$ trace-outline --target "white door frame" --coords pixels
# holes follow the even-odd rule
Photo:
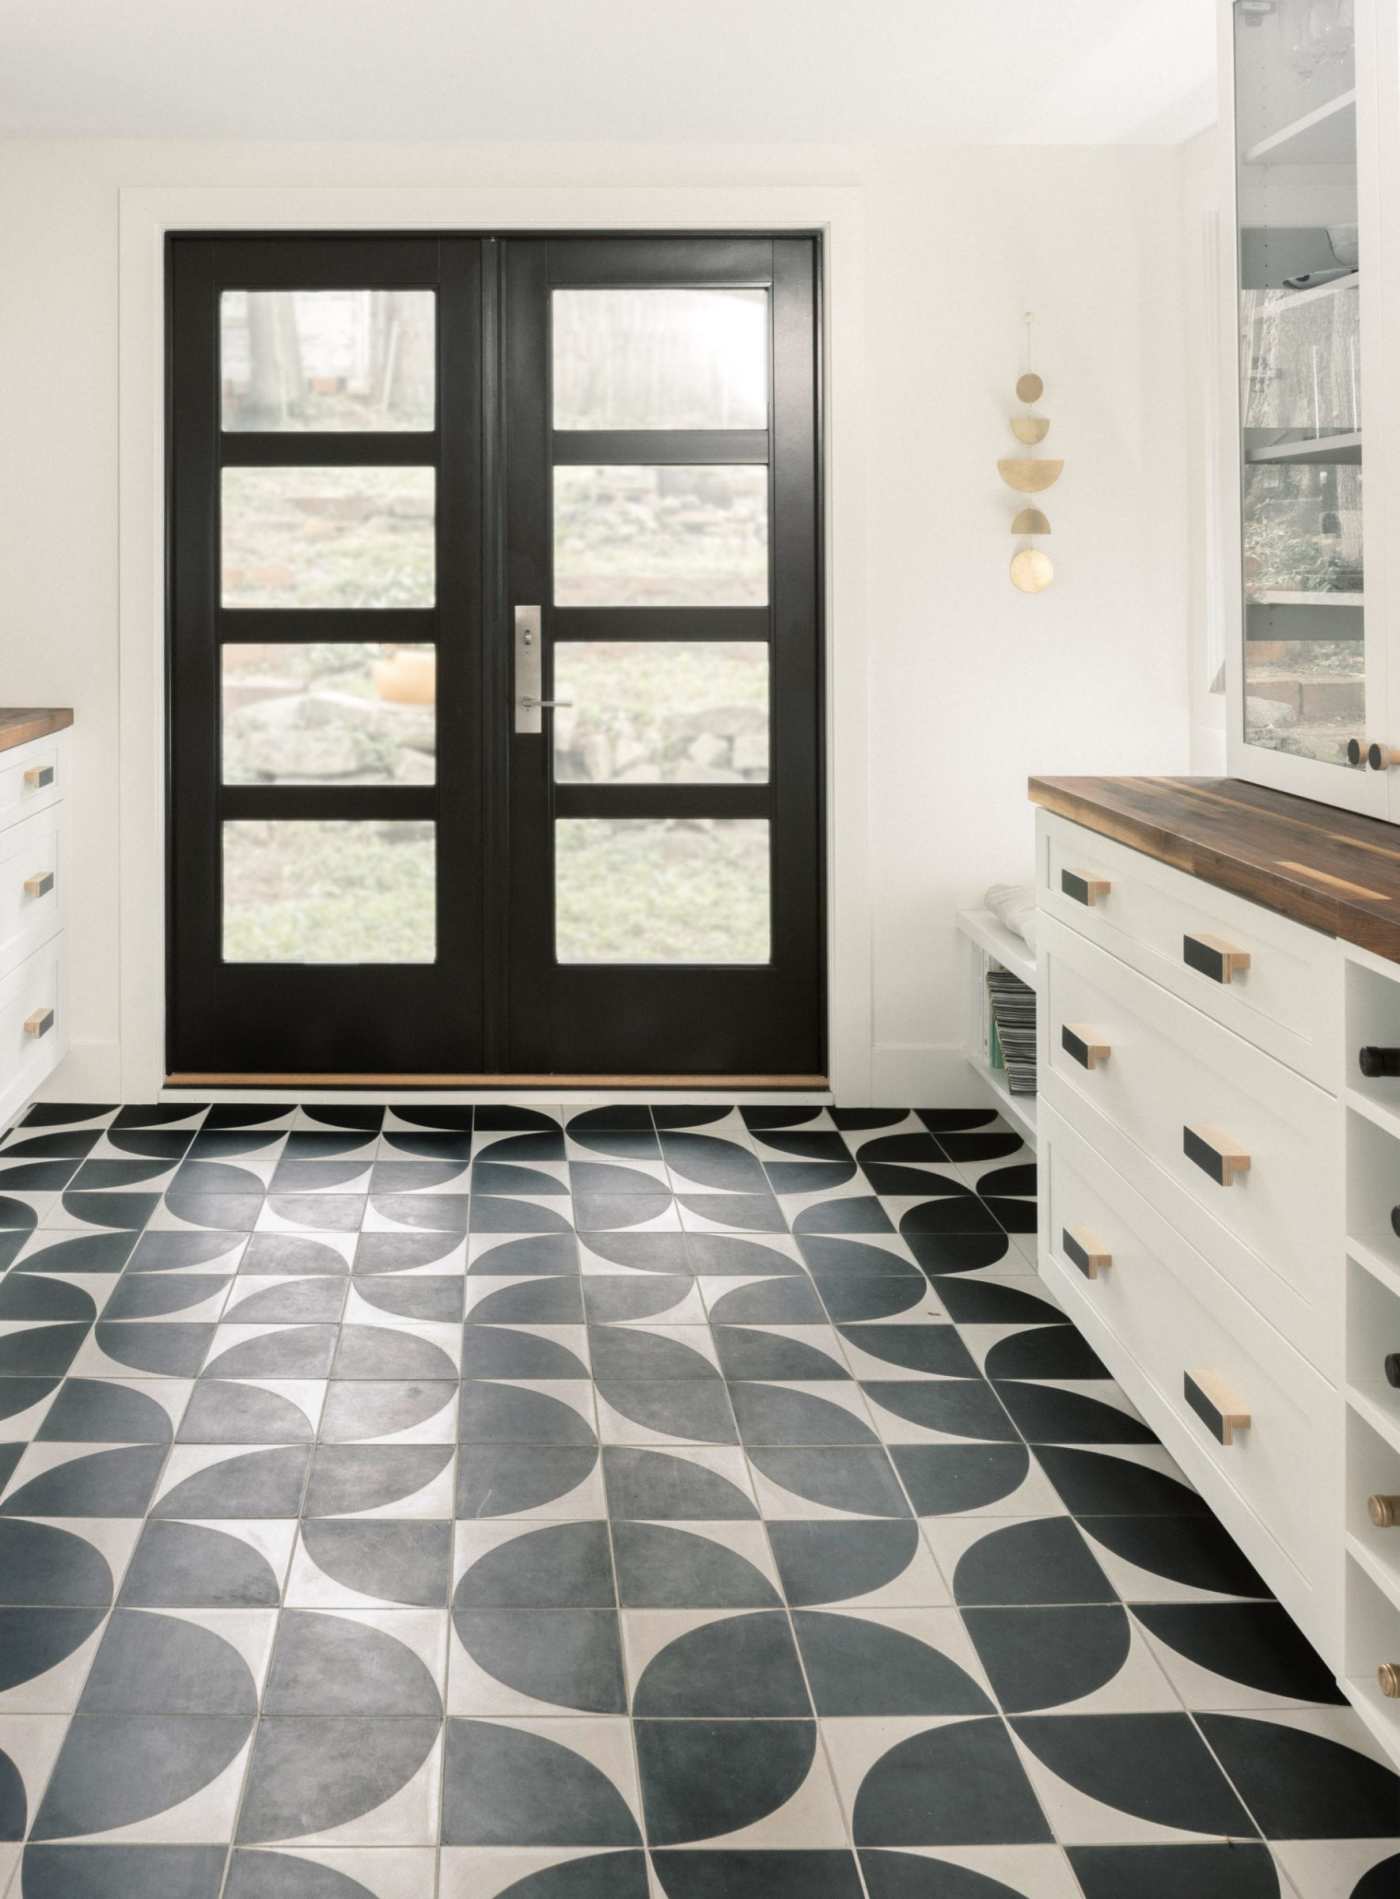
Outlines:
[[[157,1100],[165,1078],[165,314],[164,255],[166,234],[177,231],[368,230],[820,230],[824,241],[824,364],[828,1053],[833,1092],[844,1104],[869,1104],[872,1079],[873,1012],[868,774],[863,329],[862,192],[853,187],[599,188],[594,187],[124,188],[120,194],[119,494],[120,570],[120,989],[121,1099]]]

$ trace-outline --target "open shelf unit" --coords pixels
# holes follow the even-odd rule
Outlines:
[[[1400,1240],[1391,1213],[1400,1198],[1400,1079],[1361,1077],[1355,1053],[1363,1045],[1400,1046],[1400,967],[1350,947],[1345,956],[1345,1041],[1348,1077],[1340,1102],[1345,1119],[1347,1256],[1343,1263],[1345,1340],[1343,1361],[1344,1435],[1343,1669],[1338,1681],[1376,1739],[1400,1761],[1400,1701],[1382,1694],[1375,1671],[1382,1662],[1400,1662],[1400,1528],[1380,1529],[1371,1520],[1367,1501],[1372,1494],[1400,1496],[1400,1392],[1386,1377],[1386,1355],[1400,1350]]]
[[[1012,1093],[1005,1071],[993,1068],[986,1052],[987,1003],[985,977],[989,965],[1005,969],[1034,990],[1036,986],[1036,961],[1028,944],[1005,928],[990,910],[974,909],[958,913],[957,924],[963,951],[965,1003],[964,1052],[969,1065],[996,1099],[1000,1111],[1033,1148],[1037,1138],[1036,1096]]]

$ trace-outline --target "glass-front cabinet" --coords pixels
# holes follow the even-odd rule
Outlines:
[[[1369,182],[1363,176],[1374,102],[1357,83],[1372,0],[1234,0],[1230,19],[1238,340],[1239,654],[1230,669],[1231,771],[1318,799],[1384,814],[1387,806],[1386,660],[1367,561],[1373,411],[1368,371],[1375,308],[1364,206]]]

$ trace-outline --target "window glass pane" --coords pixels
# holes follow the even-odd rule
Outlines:
[[[554,712],[554,776],[559,783],[765,782],[769,774],[768,647],[760,642],[560,642],[554,648],[555,696],[573,703]]]
[[[435,424],[435,297],[431,291],[337,290],[317,291],[224,291],[220,307],[220,364],[223,429],[267,431],[428,430]]]
[[[431,608],[435,598],[434,544],[435,470],[427,467],[228,467],[222,471],[222,603],[230,608]]]
[[[554,427],[559,430],[765,428],[767,422],[768,293],[763,289],[563,289],[553,292],[553,380]]]
[[[768,599],[768,473],[766,467],[561,465],[554,469],[554,600],[560,606],[763,605]]]
[[[435,835],[431,822],[235,820],[223,824],[223,958],[229,962],[325,964],[422,963],[435,961]]]
[[[769,826],[767,820],[569,819],[556,821],[556,956],[559,963],[698,964],[763,964],[770,959]]]
[[[436,656],[432,645],[396,646],[378,643],[309,644],[230,644],[222,647],[222,777],[229,784],[272,783],[426,784],[434,781],[436,738],[435,702]]]

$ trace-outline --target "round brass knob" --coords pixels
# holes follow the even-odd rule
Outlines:
[[[1376,1528],[1385,1529],[1400,1526],[1400,1495],[1374,1494],[1368,1498],[1368,1512],[1372,1523]]]
[[[1392,1699],[1400,1699],[1400,1664],[1389,1662],[1380,1664],[1377,1670],[1377,1679],[1381,1693],[1386,1697]]]

